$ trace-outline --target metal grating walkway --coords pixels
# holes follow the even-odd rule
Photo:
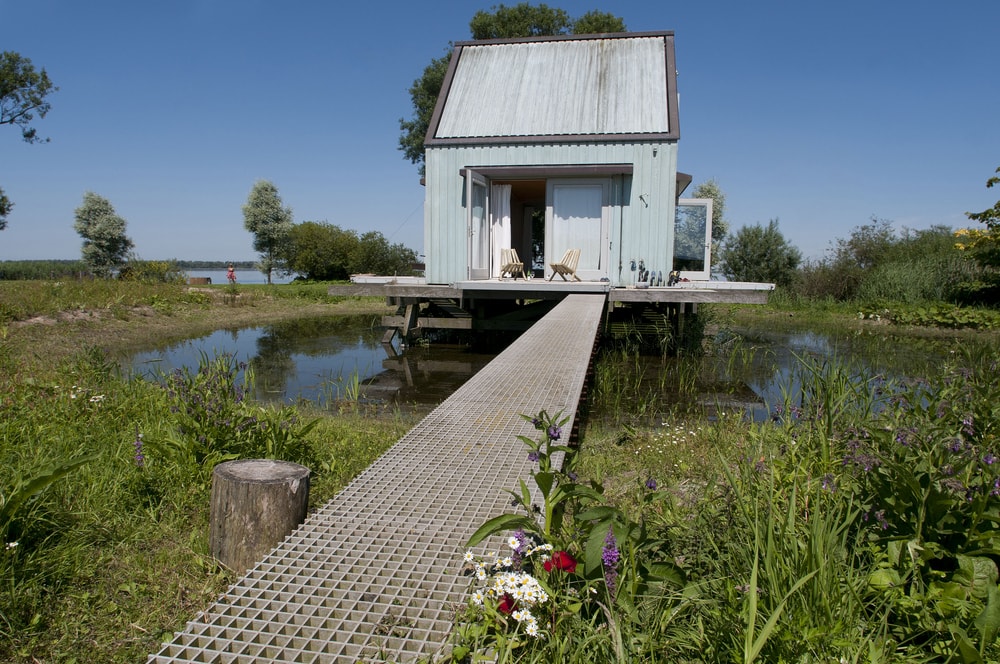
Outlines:
[[[605,295],[570,295],[424,419],[385,454],[287,538],[147,662],[295,662],[300,663],[397,662],[428,658],[440,649],[449,632],[457,603],[464,603],[469,581],[461,575],[463,544],[484,521],[508,509],[509,493],[533,468],[517,435],[533,437],[538,433],[519,415],[563,411],[572,417],[565,430],[571,431],[605,304]]]

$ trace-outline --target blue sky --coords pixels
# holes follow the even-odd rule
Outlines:
[[[80,240],[71,227],[85,191],[103,195],[126,220],[140,258],[239,260],[255,258],[240,210],[256,180],[273,181],[297,222],[317,219],[362,232],[371,230],[423,252],[423,192],[417,169],[398,151],[399,119],[412,116],[408,89],[431,59],[445,54],[449,42],[468,39],[470,17],[499,3],[474,0],[350,2],[231,0],[116,1],[0,0],[0,49],[18,52],[46,70],[60,91],[51,96],[52,112],[34,125],[50,144],[26,145],[15,127],[0,126],[0,185],[16,205],[0,238],[0,259],[79,258]],[[594,8],[620,15],[631,31],[674,30],[680,95],[679,168],[699,183],[714,177],[727,197],[726,217],[734,228],[779,219],[781,232],[807,257],[820,258],[833,242],[875,217],[894,221],[897,228],[969,225],[963,212],[985,210],[1000,196],[984,184],[1000,164],[1000,75],[996,40],[1000,1],[960,0],[949,4],[916,0],[658,2],[621,0],[610,3],[548,1],[576,18]]]

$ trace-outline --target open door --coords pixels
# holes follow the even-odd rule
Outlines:
[[[473,280],[482,279],[488,279],[490,275],[490,259],[491,253],[489,209],[489,183],[486,178],[470,169],[466,173],[466,191],[468,196],[467,215],[467,225],[469,241],[469,257],[468,278]]]
[[[581,253],[576,275],[582,280],[596,281],[608,276],[609,252],[610,213],[608,204],[610,187],[610,179],[581,179],[550,179],[547,183],[546,229],[545,238],[545,277],[551,276],[550,264],[559,260],[568,249],[580,249]]]
[[[705,281],[710,280],[711,257],[712,199],[679,199],[676,207],[674,229],[674,250],[673,269],[679,270],[682,278]]]

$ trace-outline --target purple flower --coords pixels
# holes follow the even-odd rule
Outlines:
[[[620,553],[617,547],[617,542],[611,527],[610,526],[602,550],[602,563],[605,573],[605,580],[609,595],[612,601],[614,601],[616,594],[617,571],[616,566],[620,558]]]
[[[533,462],[537,462],[539,460],[540,456],[538,451],[531,451],[528,455],[528,459]]]
[[[836,480],[833,475],[828,473],[829,474],[824,475],[821,482],[821,487],[825,490],[835,494],[837,488],[836,485]]]
[[[548,428],[547,432],[548,438],[554,441],[559,440],[561,436],[562,428],[555,425],[553,425]]]
[[[885,516],[885,510],[878,510],[874,515],[880,526],[882,530],[886,530],[889,528],[889,524]]]
[[[651,477],[646,480],[645,485],[647,489],[654,491],[657,489],[657,481]]]
[[[134,441],[135,453],[135,463],[138,468],[143,468],[145,459],[143,453],[143,435],[136,426],[136,437]]]
[[[985,465],[991,465],[996,462],[996,458],[992,453],[987,453],[982,460]]]
[[[974,433],[974,419],[972,414],[968,414],[962,419],[963,431],[966,435],[972,436]]]

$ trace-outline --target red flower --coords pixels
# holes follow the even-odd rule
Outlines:
[[[498,606],[499,611],[505,614],[511,614],[516,608],[516,603],[513,597],[505,593]]]
[[[549,573],[554,569],[571,573],[575,573],[577,565],[577,561],[569,554],[565,551],[556,551],[549,560],[545,561],[544,568]]]

